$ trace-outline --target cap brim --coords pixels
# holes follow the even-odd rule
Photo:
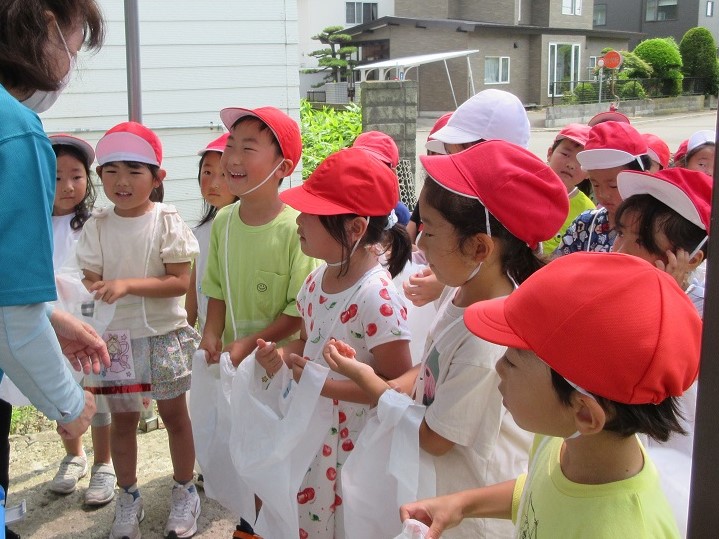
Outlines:
[[[509,298],[508,296],[476,303],[467,308],[464,313],[464,322],[466,326],[472,333],[489,342],[504,346],[522,349],[530,349],[529,345],[514,332],[509,325],[505,316],[505,301]]]
[[[148,142],[134,133],[118,131],[108,134],[101,138],[97,145],[96,157],[99,165],[103,165],[112,162],[127,161],[143,163],[158,166],[160,165],[154,150]]]
[[[608,121],[613,121],[622,123],[631,124],[631,123],[628,117],[622,113],[610,111],[606,111],[597,114],[590,119],[587,123],[590,127],[594,126],[594,125]]]
[[[699,213],[690,198],[678,187],[661,178],[648,173],[629,171],[623,171],[617,175],[617,184],[621,198],[624,200],[634,195],[643,194],[649,195],[664,203],[683,217],[703,230],[706,230],[706,226],[702,221]]]
[[[561,141],[566,139],[570,140],[583,147],[586,144],[587,140],[586,138],[582,139],[579,137],[571,135],[561,134],[555,138],[555,142],[557,143]]]
[[[625,151],[613,149],[593,149],[591,150],[585,150],[577,153],[576,157],[580,165],[583,170],[600,170],[607,169],[629,164],[637,159],[637,157]]]
[[[305,213],[315,215],[331,215],[350,214],[355,213],[353,210],[349,209],[311,193],[306,189],[304,185],[300,185],[280,192],[279,197],[283,202],[301,213]]]
[[[714,131],[708,130],[702,130],[696,132],[688,139],[687,148],[687,153],[691,152],[700,146],[704,144],[715,144],[716,135]]]
[[[66,145],[74,147],[80,151],[85,156],[88,166],[91,166],[95,159],[95,152],[92,146],[86,141],[70,135],[53,135],[49,137],[53,145]]]
[[[431,156],[420,155],[420,161],[426,172],[433,180],[444,188],[458,195],[482,201],[481,200],[472,185],[470,185],[454,162],[451,154]]]
[[[443,154],[441,155],[447,154],[447,152],[443,142],[435,139],[427,140],[425,144],[425,150],[433,152],[437,154]]]
[[[482,138],[478,133],[467,131],[448,124],[432,134],[432,138],[444,143],[455,144],[460,144],[478,141]]]
[[[214,147],[216,148],[205,148],[197,152],[198,157],[199,156],[203,156],[205,153],[210,152],[216,152],[221,154],[224,153],[224,148]]]

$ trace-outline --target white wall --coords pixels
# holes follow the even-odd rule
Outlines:
[[[272,104],[299,119],[298,37],[296,0],[214,0],[210,3],[190,0],[139,0],[143,123],[157,132],[163,143],[168,178],[165,183],[165,201],[176,205],[187,222],[194,223],[199,219],[202,205],[197,179],[198,150],[223,132],[218,110],[229,106],[256,107]],[[107,22],[107,37],[103,49],[98,54],[81,53],[74,79],[54,107],[41,116],[48,133],[69,132],[95,143],[107,129],[128,118],[123,1],[100,0]],[[292,184],[301,177],[296,173]]]

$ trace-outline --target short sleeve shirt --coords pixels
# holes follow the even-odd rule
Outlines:
[[[606,208],[585,211],[576,218],[565,232],[559,245],[554,254],[560,256],[577,252],[586,252],[590,251],[601,252],[609,252],[617,235],[616,230],[611,227]]]

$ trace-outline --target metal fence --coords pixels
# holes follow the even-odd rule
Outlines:
[[[551,84],[550,92],[552,105],[559,104],[578,104],[629,100],[671,96],[679,94],[684,95],[699,95],[706,94],[711,79],[685,77],[681,82],[681,91],[677,92],[676,86],[678,82],[672,79],[646,78],[638,79],[601,79],[597,78],[577,81],[558,81]]]

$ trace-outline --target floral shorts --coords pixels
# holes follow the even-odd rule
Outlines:
[[[156,400],[168,400],[178,397],[190,389],[192,357],[199,345],[200,335],[192,328],[187,326],[163,335],[148,337],[150,368],[152,387],[152,398]]]

